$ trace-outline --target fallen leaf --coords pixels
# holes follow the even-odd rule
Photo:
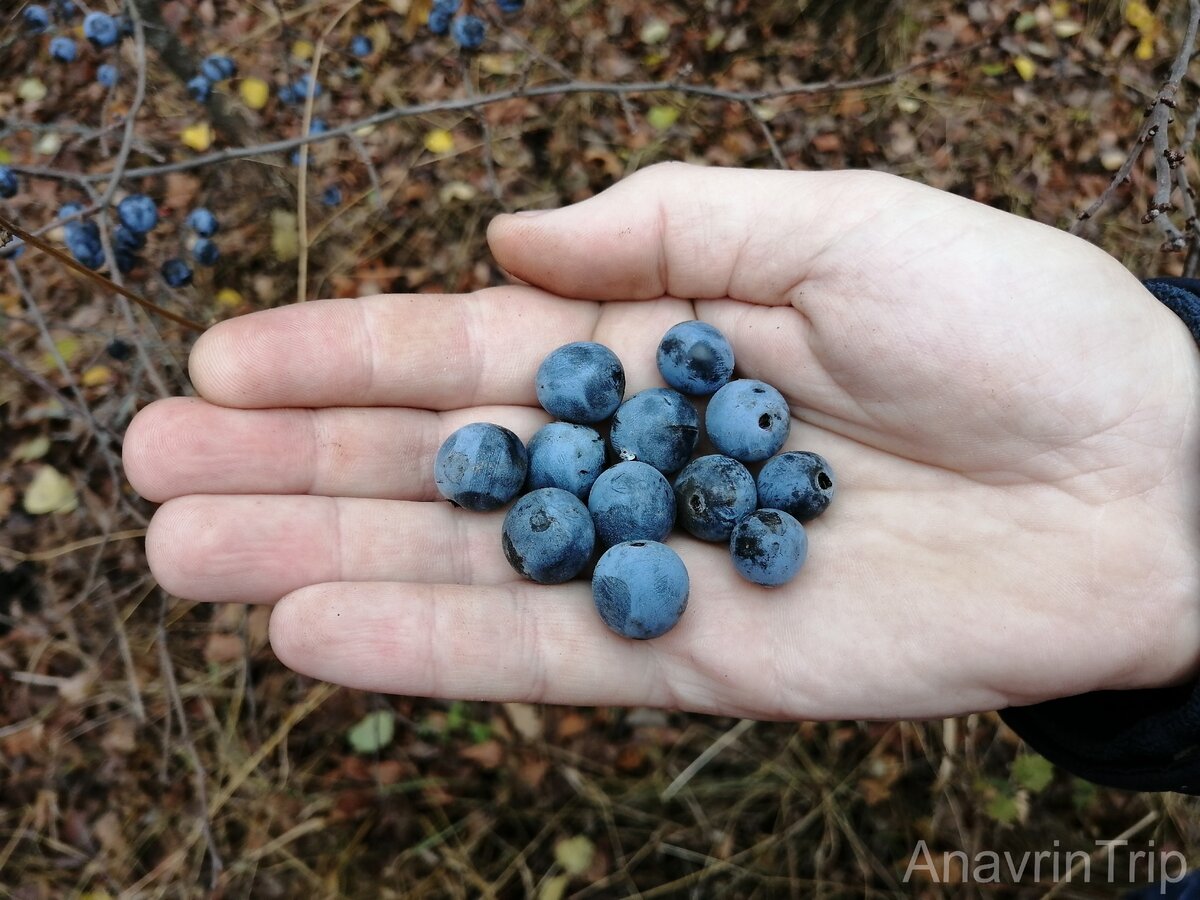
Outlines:
[[[366,715],[347,732],[347,739],[356,752],[366,754],[376,752],[392,742],[395,731],[395,718],[392,710],[381,710]]]
[[[45,84],[39,79],[35,77],[23,79],[18,87],[17,94],[20,99],[27,102],[38,102],[45,98],[48,92]]]
[[[25,491],[22,508],[30,515],[36,515],[52,513],[70,513],[78,507],[78,498],[72,482],[52,466],[43,464],[39,469]]]
[[[291,56],[296,59],[302,61],[306,61],[312,59],[315,51],[315,47],[313,43],[305,39],[299,39],[292,44],[291,51]]]
[[[272,249],[278,261],[287,262],[296,259],[299,253],[299,241],[296,218],[295,214],[285,210],[273,210],[271,214],[272,228]]]
[[[640,39],[644,44],[653,45],[661,43],[669,36],[670,28],[666,22],[656,19],[646,23],[641,30],[640,35]]]
[[[204,655],[205,661],[210,664],[226,664],[243,658],[245,649],[240,635],[217,632],[209,634],[205,644]]]
[[[18,461],[27,462],[42,458],[49,451],[51,444],[49,438],[43,434],[18,445],[14,452],[14,458]]]
[[[531,741],[537,740],[541,737],[543,728],[541,716],[536,707],[530,704],[514,702],[503,703],[504,709],[514,729],[525,739]]]
[[[1028,56],[1020,55],[1013,58],[1013,67],[1021,78],[1027,82],[1033,79],[1036,73],[1036,64]]]
[[[577,736],[586,732],[590,726],[588,720],[580,714],[573,712],[567,712],[559,721],[556,731],[559,740],[566,740]]]
[[[652,127],[660,131],[664,131],[670,128],[678,119],[680,115],[680,111],[678,108],[669,106],[652,106],[647,113],[647,120]]]
[[[254,77],[249,77],[242,80],[239,86],[239,93],[246,106],[254,110],[262,110],[266,105],[270,96],[270,88],[267,82],[260,78]]]
[[[504,759],[504,750],[499,741],[492,739],[480,743],[465,747],[459,751],[459,756],[472,761],[486,769],[496,769]]]
[[[187,147],[197,152],[205,152],[211,147],[214,137],[213,130],[208,122],[200,122],[185,127],[181,133],[180,140]]]
[[[107,366],[101,365],[95,365],[84,371],[81,377],[81,384],[85,387],[96,387],[109,383],[112,378],[112,372]]]
[[[570,875],[578,875],[586,871],[591,865],[596,848],[586,835],[578,835],[568,839],[562,839],[555,844],[554,853],[556,862]]]
[[[79,705],[89,696],[95,679],[94,672],[84,669],[72,677],[64,679],[57,684],[59,694],[63,700],[72,705]]]
[[[35,152],[41,155],[52,156],[58,153],[62,146],[62,137],[56,132],[47,132],[39,139],[35,145]]]
[[[240,307],[245,300],[239,291],[231,288],[222,288],[216,294],[215,301],[218,307],[231,310]]]
[[[538,892],[538,900],[561,900],[569,883],[569,876],[563,875],[555,875],[544,880],[541,885]]]
[[[437,154],[446,154],[451,152],[454,148],[454,138],[450,131],[442,129],[435,129],[430,131],[425,135],[424,142],[424,146],[429,152]]]

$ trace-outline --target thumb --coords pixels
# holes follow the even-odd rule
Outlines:
[[[879,189],[878,174],[861,172],[810,173],[744,170],[665,163],[642,170],[593,197],[565,208],[500,216],[490,222],[488,240],[496,260],[515,277],[559,295],[584,299],[650,299],[666,295],[691,299],[731,298],[773,305],[787,303],[789,291],[809,275],[814,261],[851,223],[830,211],[855,207],[840,200],[868,181]],[[902,179],[889,179],[898,186],[908,186]]]

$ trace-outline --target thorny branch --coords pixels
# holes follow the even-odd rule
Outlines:
[[[1191,60],[1200,21],[1200,0],[1189,0],[1188,24],[1167,78],[1145,110],[1145,118],[1130,152],[1105,189],[1095,201],[1080,213],[1070,229],[1071,234],[1078,234],[1087,220],[1091,218],[1112,198],[1118,187],[1128,182],[1147,145],[1152,146],[1155,166],[1155,192],[1142,222],[1146,224],[1153,222],[1162,230],[1165,238],[1162,250],[1170,252],[1180,252],[1190,243],[1192,247],[1190,257],[1196,257],[1198,236],[1195,228],[1193,199],[1184,166],[1187,151],[1194,139],[1197,118],[1195,113],[1188,121],[1182,150],[1171,150],[1169,130],[1175,119],[1173,113],[1178,108],[1177,97]],[[1186,233],[1178,228],[1168,215],[1175,208],[1171,199],[1176,187],[1180,189],[1186,220],[1185,225]]]

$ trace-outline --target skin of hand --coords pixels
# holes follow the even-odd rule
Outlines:
[[[263,311],[218,324],[198,339],[189,362],[198,397],[158,400],[135,416],[123,447],[128,478],[142,496],[161,503],[146,537],[150,568],[166,590],[192,600],[273,603],[270,640],[283,663],[313,677],[365,689],[419,696],[665,707],[766,719],[923,718],[987,710],[1090,691],[1180,684],[1200,672],[1200,355],[1187,329],[1109,255],[1063,232],[892,176],[863,172],[766,172],[664,164],[635,174],[594,198],[558,210],[498,217],[487,235],[496,260],[523,283],[459,296],[414,295],[323,301]],[[457,511],[436,496],[431,466],[438,446],[456,427],[481,419],[510,427],[526,440],[549,418],[536,403],[533,373],[546,353],[567,341],[600,340],[623,359],[631,393],[662,383],[655,367],[656,344],[671,325],[695,317],[714,324],[731,339],[741,377],[762,378],[786,395],[794,417],[787,447],[821,452],[839,476],[839,497],[810,527],[809,561],[794,582],[777,589],[756,588],[736,575],[724,546],[671,536],[692,577],[689,609],[673,632],[649,643],[619,639],[600,623],[585,580],[550,588],[518,580],[500,550],[501,516]]]

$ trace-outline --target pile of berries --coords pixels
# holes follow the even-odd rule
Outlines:
[[[592,575],[593,601],[603,621],[618,634],[635,639],[657,638],[677,624],[687,605],[690,580],[681,558],[663,542],[676,524],[698,539],[727,544],[735,569],[750,582],[769,587],[790,582],[807,559],[808,536],[802,523],[824,513],[835,493],[835,478],[827,461],[815,452],[780,452],[790,432],[790,410],[784,397],[772,386],[754,379],[734,379],[734,352],[724,334],[706,323],[688,320],[669,329],[658,347],[656,364],[669,387],[646,389],[625,400],[625,372],[611,349],[588,341],[556,348],[539,366],[535,383],[539,402],[556,420],[537,431],[526,447],[512,431],[492,423],[471,423],[450,434],[435,459],[435,482],[440,493],[457,506],[478,512],[498,509],[523,493],[504,517],[501,545],[510,564],[520,575],[542,584],[566,583],[585,570],[598,546],[603,549]],[[700,415],[689,397],[710,397],[703,428],[716,453],[693,458],[701,435]],[[608,442],[594,426],[609,421]],[[765,462],[755,477],[746,466]]]

